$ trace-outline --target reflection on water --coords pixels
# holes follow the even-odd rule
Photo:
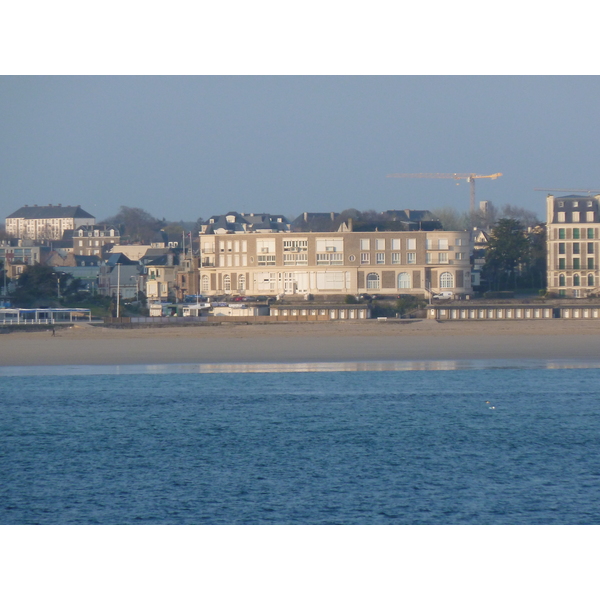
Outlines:
[[[558,361],[534,360],[434,360],[432,361],[364,361],[330,362],[274,363],[235,363],[189,364],[121,365],[72,365],[0,367],[0,376],[99,375],[177,374],[265,373],[322,372],[402,371],[441,371],[495,369],[600,369],[600,362]]]

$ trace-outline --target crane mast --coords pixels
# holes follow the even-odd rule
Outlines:
[[[489,175],[481,175],[473,173],[403,173],[399,174],[393,174],[387,175],[387,177],[396,178],[423,178],[446,179],[452,179],[456,180],[465,179],[470,185],[470,212],[472,215],[475,211],[475,180],[487,178],[492,179],[496,179],[502,175],[502,173],[497,173]]]

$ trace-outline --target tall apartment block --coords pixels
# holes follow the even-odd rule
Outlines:
[[[572,195],[560,197],[547,195],[547,267],[548,291],[566,297],[583,298],[599,291],[600,281],[599,260],[600,220],[599,216],[600,196],[582,196]]]

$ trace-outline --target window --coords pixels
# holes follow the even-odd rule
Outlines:
[[[370,250],[370,240],[368,239],[361,239],[360,242],[360,249],[363,250]]]
[[[426,249],[433,249],[434,247],[433,242],[434,241],[430,239],[426,239],[425,245]]]
[[[416,253],[407,253],[407,264],[416,264]]]
[[[408,273],[400,273],[398,276],[398,288],[401,289],[408,289],[411,287],[410,276]]]
[[[407,249],[410,250],[416,250],[416,239],[414,238],[410,238],[408,239],[407,240]]]
[[[377,253],[376,254],[376,263],[379,264],[385,264],[385,255],[383,252],[379,252]]]
[[[445,253],[439,253],[438,257],[439,263],[440,264],[448,264],[448,253],[444,252]]]
[[[580,254],[580,244],[578,243],[573,243],[573,254]]]
[[[400,250],[401,248],[401,244],[400,239],[392,239],[391,242],[391,249],[394,250]]]
[[[246,279],[244,274],[240,274],[239,276],[238,274],[238,290],[241,291],[245,291],[246,287]]]
[[[580,222],[580,213],[578,212],[573,212],[572,215],[572,222]]]
[[[577,274],[576,273],[573,277],[573,287],[580,286],[580,276]]]
[[[317,265],[343,265],[343,253],[325,253],[321,254],[319,253],[316,255]],[[306,254],[301,256],[307,256]]]
[[[380,285],[379,286],[380,280],[379,275],[376,273],[369,273],[366,278],[367,282],[367,289],[379,289]]]
[[[385,239],[376,239],[375,242],[375,249],[378,250],[385,250]]]
[[[559,270],[564,270],[566,267],[566,259],[564,258],[559,258],[559,264],[558,266]]]
[[[559,231],[559,239],[566,239],[565,229],[564,228],[560,228]]]
[[[564,287],[565,285],[565,276],[564,274],[560,274],[559,277],[559,285],[560,287]]]
[[[256,240],[256,250],[257,254],[275,254],[275,239],[260,238]]]
[[[224,275],[223,280],[223,288],[225,292],[231,292],[231,280],[230,275]]]
[[[308,252],[308,239],[294,239],[292,240],[283,240],[283,252],[293,252],[295,253],[300,252]]]
[[[587,268],[590,270],[594,269],[594,260],[592,257],[588,257],[587,260]]]
[[[401,262],[400,258],[402,254],[398,253],[392,253],[391,258],[392,265],[393,264],[400,264]]]
[[[362,264],[369,264],[370,262],[370,254],[368,253],[361,253],[360,258],[361,265]]]
[[[573,258],[573,269],[580,269],[580,258],[576,257],[578,258]]]
[[[578,228],[574,228],[573,231],[573,239],[580,239],[580,229]]]
[[[588,242],[587,245],[587,253],[589,254],[593,254],[594,252],[594,243],[592,242]]]
[[[451,288],[454,286],[453,282],[453,278],[452,274],[448,272],[445,272],[440,275],[440,287],[443,288]]]
[[[275,266],[276,262],[276,255],[259,255],[257,258],[258,262],[258,266]]]
[[[455,259],[458,260],[465,260],[466,258],[466,253],[462,252],[456,252],[455,255]]]
[[[438,242],[438,248],[441,250],[447,250],[448,248],[448,239],[439,239]]]
[[[594,286],[594,275],[592,274],[588,274],[587,279],[587,285],[590,286]]]
[[[586,212],[587,222],[594,222],[594,213],[593,211],[588,211],[587,214]]]
[[[458,246],[462,246],[463,244],[463,240],[462,238],[459,238],[455,239],[455,245]]]
[[[558,222],[565,222],[565,212],[558,212]]]
[[[560,242],[558,246],[558,253],[561,254],[565,254],[566,250],[565,249],[566,245],[564,242]]]
[[[594,229],[592,228],[588,228],[587,231],[587,238],[590,239],[594,239]]]

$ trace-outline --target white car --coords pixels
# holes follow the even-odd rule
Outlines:
[[[449,291],[445,291],[433,295],[431,299],[438,300],[449,300],[453,298],[453,293]]]

